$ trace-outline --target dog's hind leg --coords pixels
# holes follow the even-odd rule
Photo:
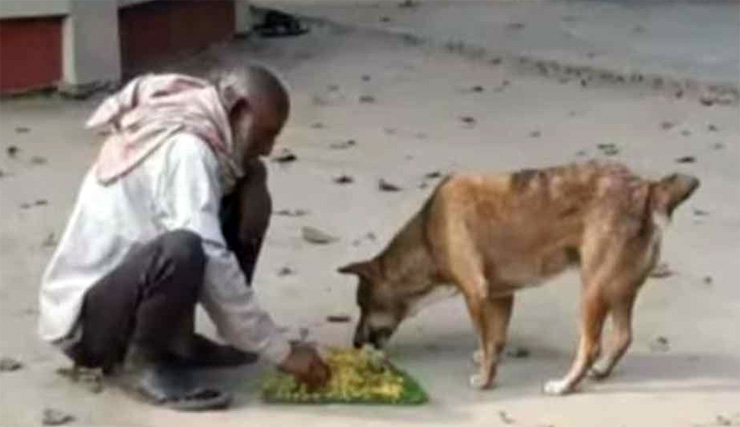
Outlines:
[[[584,376],[592,364],[598,357],[600,349],[600,339],[605,317],[607,313],[607,306],[599,286],[586,286],[582,300],[580,327],[580,339],[576,356],[568,373],[563,378],[549,381],[544,385],[544,392],[548,394],[557,395],[567,394],[573,390]]]
[[[603,287],[602,292],[607,302],[611,317],[613,329],[608,346],[603,358],[595,363],[588,375],[596,379],[602,379],[608,377],[616,365],[626,352],[632,341],[632,313],[638,292],[655,263],[658,249],[650,235],[639,235],[624,244],[615,246],[622,250],[611,250],[611,266],[610,273],[604,277],[609,279],[602,281]]]
[[[635,295],[624,298],[613,304],[611,313],[613,328],[610,341],[609,346],[603,358],[596,362],[589,372],[590,376],[596,379],[603,379],[609,376],[615,366],[628,349],[632,341],[632,312],[635,300]]]
[[[650,250],[655,251],[650,234],[626,233],[610,233],[605,235],[602,228],[598,226],[590,233],[586,233],[580,252],[583,290],[580,325],[580,341],[576,357],[568,374],[561,379],[547,382],[544,391],[549,394],[564,394],[572,392],[599,357],[601,336],[606,314],[612,313],[615,324],[615,338],[605,359],[603,371],[607,374],[627,349],[631,340],[631,312],[635,296],[653,263]]]

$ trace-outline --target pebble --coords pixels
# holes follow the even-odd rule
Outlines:
[[[524,347],[514,347],[516,348],[507,349],[506,354],[508,357],[515,358],[526,358],[530,356],[530,350]]]
[[[293,275],[295,272],[292,268],[285,266],[278,270],[277,274],[279,277],[283,277]]]
[[[75,420],[75,417],[72,415],[56,409],[46,408],[43,412],[42,424],[46,426],[54,426],[63,425],[71,422]]]
[[[42,243],[41,246],[45,248],[52,247],[56,246],[57,243],[55,234],[56,233],[52,232],[47,235],[47,236]]]
[[[696,158],[693,156],[682,156],[684,157],[677,158],[675,161],[682,164],[694,163],[696,162]]]
[[[41,156],[32,156],[30,160],[30,163],[34,165],[43,165],[47,163],[48,162],[47,159]]]
[[[342,142],[332,143],[330,146],[331,149],[347,149],[356,145],[356,141],[353,139],[352,139]]]
[[[669,342],[667,338],[663,336],[658,336],[650,345],[651,351],[656,352],[666,352],[670,350],[670,346]]]
[[[597,147],[605,156],[613,156],[618,155],[620,151],[616,144],[611,143],[607,143],[605,144],[598,144]]]
[[[333,243],[339,240],[339,238],[316,228],[308,226],[304,226],[302,229],[302,236],[304,240],[310,243],[322,245],[329,244]]]
[[[402,189],[398,186],[389,182],[384,179],[381,178],[378,183],[378,187],[380,191],[389,192],[397,192],[401,190]]]
[[[359,97],[359,102],[365,104],[374,103],[376,102],[376,98],[374,96],[370,95],[364,95]]]
[[[55,372],[59,375],[66,378],[75,383],[81,383],[89,391],[96,394],[103,392],[103,377],[102,370],[98,368],[87,368],[74,366],[70,368],[58,368]]]
[[[660,263],[650,272],[650,277],[655,278],[666,278],[674,275],[675,274],[672,270],[667,263]]]
[[[334,314],[336,315],[331,315],[327,316],[326,320],[331,323],[347,323],[351,321],[351,316],[350,316],[346,314]]]
[[[341,175],[339,176],[334,178],[333,181],[337,184],[344,185],[349,184],[354,182],[354,180],[351,176],[347,175]]]
[[[476,124],[476,120],[474,117],[470,116],[461,116],[460,119],[463,123],[469,126],[472,126]]]
[[[310,213],[306,210],[302,209],[296,209],[292,210],[288,209],[283,209],[278,211],[277,211],[273,214],[279,216],[296,217],[300,217],[308,215]]]
[[[514,419],[509,416],[506,412],[507,411],[499,411],[498,413],[499,417],[504,424],[509,425],[513,424],[515,422]]]
[[[278,163],[285,164],[293,162],[297,160],[297,156],[293,153],[287,149],[283,149],[281,153],[276,156],[275,156],[273,160]]]
[[[15,359],[8,357],[2,357],[0,360],[0,372],[11,372],[19,370],[23,368],[23,363]]]

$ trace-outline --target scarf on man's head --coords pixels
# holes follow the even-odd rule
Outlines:
[[[225,193],[230,192],[237,179],[242,175],[242,168],[236,159],[234,143],[227,113],[215,87],[204,80],[177,74],[147,75],[132,80],[120,91],[104,100],[86,123],[87,128],[109,128],[110,134],[105,141],[96,162],[96,177],[101,184],[108,185],[132,170],[171,137],[182,132],[191,133],[207,143],[216,156],[220,166],[220,177]]]

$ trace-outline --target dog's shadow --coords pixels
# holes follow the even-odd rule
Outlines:
[[[444,336],[434,340],[434,344],[417,341],[398,345],[391,349],[393,359],[404,366],[409,366],[411,371],[427,383],[431,394],[440,393],[450,405],[457,401],[464,403],[483,400],[514,399],[540,393],[545,380],[558,378],[566,373],[572,361],[572,353],[560,348],[549,347],[538,341],[526,341],[512,337],[499,365],[495,389],[488,392],[481,392],[468,387],[468,378],[475,370],[471,355],[476,348],[473,336]],[[608,379],[601,381],[585,378],[581,384],[582,392],[599,394],[681,392],[721,392],[736,391],[740,385],[740,359],[722,354],[676,352],[672,351],[651,353],[635,349],[627,353]],[[527,349],[526,353],[511,351],[519,348]]]

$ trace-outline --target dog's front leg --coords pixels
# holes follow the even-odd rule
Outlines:
[[[504,348],[506,344],[508,329],[513,307],[514,295],[511,295],[497,298],[487,301],[491,309],[489,334],[490,334],[489,342],[492,342],[494,347],[494,370],[497,365]],[[474,352],[472,357],[475,364],[480,365],[483,361],[483,352],[480,348]]]
[[[474,358],[477,358],[478,372],[470,377],[470,385],[475,388],[482,389],[487,389],[491,387],[495,373],[495,351],[494,344],[490,341],[491,333],[490,335],[489,309],[485,303],[485,300],[472,293],[470,295],[466,294],[465,298],[470,316],[479,338],[479,347]]]

